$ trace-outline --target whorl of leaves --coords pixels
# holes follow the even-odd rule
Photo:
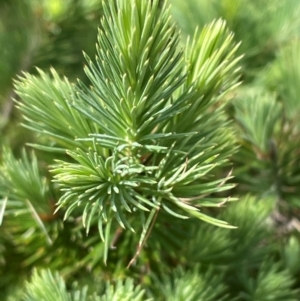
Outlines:
[[[69,160],[56,162],[52,170],[63,194],[58,203],[58,209],[66,207],[65,219],[78,207],[83,207],[82,221],[88,232],[92,221],[97,218],[101,238],[105,243],[105,261],[111,238],[110,233],[116,222],[123,228],[141,232],[140,244],[141,246],[161,207],[173,216],[185,219],[191,216],[222,227],[231,227],[227,223],[208,216],[200,211],[200,207],[215,207],[227,201],[227,197],[220,197],[217,193],[230,189],[234,185],[225,183],[230,175],[220,178],[215,171],[226,164],[234,149],[232,134],[224,116],[224,104],[220,100],[220,96],[237,85],[239,58],[234,58],[237,48],[223,21],[215,21],[194,37],[185,52],[178,50],[179,35],[170,15],[170,10],[165,3],[161,9],[158,1],[121,0],[103,3],[104,16],[99,31],[95,63],[86,55],[87,64],[85,71],[91,83],[89,87],[80,82],[74,87],[66,80],[61,80],[53,70],[54,80],[40,72],[41,78],[26,75],[16,83],[17,92],[24,100],[19,106],[26,120],[25,126],[45,136],[36,147],[50,151],[66,150]],[[133,227],[131,221],[139,216],[141,228]]]

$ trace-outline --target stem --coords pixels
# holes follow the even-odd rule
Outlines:
[[[151,222],[150,228],[149,229],[145,237],[145,238],[141,244],[139,244],[136,252],[133,258],[132,258],[127,266],[127,268],[128,270],[131,266],[136,260],[143,248],[143,247],[147,240],[149,236],[152,231],[154,225],[158,215],[159,209],[157,209],[153,218]]]

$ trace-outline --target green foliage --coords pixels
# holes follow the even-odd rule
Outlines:
[[[299,169],[297,163],[299,154],[297,150],[299,147],[299,131],[297,126],[295,126],[295,119],[287,117],[286,113],[290,105],[288,97],[286,102],[279,102],[276,95],[263,91],[257,86],[255,92],[251,89],[241,90],[234,104],[235,110],[235,119],[238,125],[241,147],[234,159],[237,164],[236,174],[239,180],[243,185],[239,187],[244,190],[262,194],[269,193],[277,195],[281,200],[282,205],[285,207],[284,203],[289,202],[298,207],[296,199],[297,199],[299,178]],[[296,112],[296,106],[292,112]],[[246,164],[244,158],[248,158]]]
[[[139,287],[134,288],[133,282],[131,279],[127,279],[124,283],[120,281],[117,282],[115,286],[111,285],[107,285],[105,294],[101,297],[101,300],[106,301],[111,301],[109,300],[116,301],[132,301],[130,300],[137,301],[149,301],[153,299],[145,299],[144,296],[144,291]]]
[[[39,134],[38,141],[42,140],[36,147],[44,150],[64,152],[65,148],[73,148],[81,145],[80,142],[75,141],[75,138],[85,136],[92,132],[97,132],[97,127],[88,120],[82,117],[82,115],[70,105],[75,93],[75,87],[65,78],[64,80],[60,79],[57,73],[52,69],[52,77],[39,70],[40,78],[27,73],[16,82],[17,92],[20,97],[22,97],[22,101],[18,105],[26,121],[25,126]]]
[[[222,282],[222,274],[216,275],[213,270],[209,270],[204,273],[200,273],[199,268],[195,267],[192,271],[187,272],[180,269],[174,271],[172,278],[165,278],[160,287],[161,293],[165,298],[164,300],[169,300],[180,301],[184,300],[189,301],[197,301],[201,300],[210,301],[221,301],[228,300],[226,294],[226,288]]]
[[[37,36],[38,42],[32,54],[32,62],[31,66],[37,66],[44,69],[51,67],[67,76],[71,80],[76,80],[76,77],[85,78],[82,69],[82,49],[89,53],[94,53],[94,40],[97,33],[97,29],[98,21],[102,13],[101,4],[100,0],[87,1],[85,0],[65,0],[67,1],[57,0],[50,1],[44,0],[40,1],[34,0],[27,1],[29,7],[33,12],[35,19],[39,21],[39,30]]]
[[[300,3],[296,0],[288,0],[283,2],[279,0],[272,1],[264,0],[233,0],[211,0],[213,1],[199,0],[184,1],[178,0],[171,0],[173,7],[173,15],[183,29],[186,34],[192,35],[194,30],[197,26],[201,28],[207,23],[217,18],[221,17],[227,21],[229,27],[235,34],[237,41],[243,41],[240,48],[241,53],[245,54],[244,64],[246,65],[245,72],[249,75],[253,76],[253,71],[262,66],[275,57],[277,49],[299,35],[300,29],[300,24],[298,16],[300,9]]]
[[[11,84],[11,78],[18,72],[21,64],[21,69],[26,68],[27,62],[26,51],[27,53],[27,48],[30,48],[30,42],[29,36],[34,28],[34,20],[28,7],[25,3],[13,0],[11,1],[1,1],[0,8],[0,44],[6,47],[1,47],[0,52],[1,60],[0,67],[1,79],[0,83],[1,93],[1,105],[3,99],[8,92],[8,88]],[[27,25],[25,29],[23,25],[25,21]]]
[[[0,42],[5,46],[0,49],[1,106],[0,123],[2,149],[0,159],[0,300],[65,300],[72,301],[175,300],[232,301],[299,300],[300,275],[299,264],[299,196],[300,192],[298,102],[299,60],[299,0],[259,1],[255,0],[185,1],[172,0],[172,9],[167,1],[121,0],[102,1],[98,0],[1,1]],[[22,148],[25,143],[36,150],[30,154]],[[15,128],[19,118],[23,117],[23,130]],[[179,31],[171,16],[171,11],[183,32]],[[94,42],[100,16],[96,49]],[[19,111],[13,110],[13,98]],[[15,92],[11,87],[15,77]]]
[[[119,281],[114,285],[107,284],[104,294],[100,297],[95,294],[89,295],[87,287],[85,287],[80,290],[75,290],[71,292],[68,292],[66,285],[62,277],[57,273],[53,273],[49,270],[43,270],[39,272],[35,270],[30,281],[26,283],[25,288],[26,291],[24,301],[89,301],[129,301],[147,301],[143,298],[144,292],[139,286],[135,287],[131,279],[126,279],[126,281]]]
[[[262,157],[267,155],[269,148],[276,126],[280,120],[280,114],[282,109],[280,105],[272,95],[255,94],[250,92],[248,99],[240,100],[234,103],[236,111],[236,119],[242,129],[242,133],[241,135],[243,140],[251,144],[258,152],[258,156]],[[243,93],[244,98],[247,93]]]
[[[23,149],[21,160],[16,160],[10,150],[4,149],[2,154],[3,166],[1,166],[1,176],[0,180],[1,184],[1,194],[9,198],[10,200],[22,202],[32,202],[34,207],[40,212],[44,211],[43,205],[47,205],[49,190],[46,178],[41,176],[40,173],[37,159],[33,152],[30,158]]]
[[[199,212],[198,206],[216,206],[225,199],[210,194],[228,190],[234,186],[225,184],[226,178],[212,178],[214,169],[225,164],[233,149],[229,127],[218,128],[224,123],[222,103],[215,112],[211,108],[218,103],[218,92],[221,88],[225,92],[237,84],[236,66],[239,60],[233,58],[237,48],[232,42],[232,35],[227,31],[223,22],[219,21],[204,29],[200,36],[196,35],[186,55],[186,65],[181,52],[176,51],[179,37],[166,6],[160,9],[157,1],[147,3],[138,1],[128,2],[120,1],[117,6],[112,3],[103,6],[104,15],[98,37],[96,65],[87,56],[88,66],[84,69],[93,86],[87,87],[82,83],[73,88],[67,80],[63,81],[52,70],[53,80],[40,71],[40,78],[28,74],[16,83],[17,94],[24,99],[20,106],[25,118],[25,126],[48,137],[56,143],[66,148],[70,161],[58,161],[52,170],[63,194],[59,201],[59,208],[68,207],[65,219],[78,207],[83,207],[83,223],[88,232],[93,218],[97,217],[101,237],[105,244],[105,262],[107,257],[112,223],[116,220],[120,226],[135,231],[129,222],[136,209],[140,212],[142,231],[139,244],[142,245],[157,210],[161,207],[174,216],[184,218],[192,216],[220,226],[229,227],[226,223]],[[36,146],[50,151],[56,150],[56,145]],[[202,127],[208,127],[204,133]]]
[[[298,300],[299,291],[294,290],[290,290],[290,288],[293,284],[293,280],[287,271],[281,271],[279,265],[272,262],[267,262],[262,265],[255,280],[250,278],[250,280],[248,275],[240,275],[241,282],[244,288],[244,292],[240,294],[241,300],[255,300],[260,301],[271,300],[273,301],[278,300],[283,300],[294,301]]]
[[[292,275],[296,275],[299,274],[300,270],[298,263],[298,261],[300,254],[300,247],[299,238],[295,235],[290,237],[288,241],[284,247],[282,251],[282,258],[285,266],[291,271]]]
[[[69,80],[73,81],[78,77],[86,81],[82,66],[82,48],[91,55],[95,52],[94,42],[97,32],[98,21],[102,13],[101,0],[88,1],[84,0],[56,1],[21,1],[15,0],[9,1],[5,0],[0,2],[0,41],[3,46],[0,50],[0,72],[1,76],[0,85],[0,144],[9,144],[15,151],[23,144],[33,140],[26,132],[20,129],[16,130],[16,124],[20,122],[19,115],[15,110],[13,104],[13,99],[17,97],[12,84],[15,77],[23,72],[35,73],[32,67],[37,66],[44,69],[52,67],[68,76]]]
[[[269,250],[269,245],[263,248],[259,247],[262,241],[268,237],[271,229],[266,220],[272,211],[274,206],[274,201],[271,199],[258,199],[252,196],[246,196],[235,204],[230,206],[221,214],[220,218],[226,217],[230,223],[237,226],[237,229],[230,231],[220,228],[212,228],[207,225],[203,225],[200,227],[195,226],[192,232],[191,239],[186,243],[183,249],[183,254],[189,259],[191,263],[199,262],[203,265],[215,265],[221,267],[226,267],[232,269],[239,268],[241,265],[250,267],[254,267],[261,262],[264,257]]]
[[[299,64],[300,48],[300,44],[299,37],[287,45],[285,47],[281,48],[274,62],[267,67],[262,73],[262,82],[271,89],[277,92],[281,102],[282,102],[286,118],[294,121],[299,111],[299,85],[298,85],[300,78]]]
[[[61,277],[57,273],[53,275],[50,271],[45,270],[38,274],[37,270],[33,274],[31,281],[27,283],[26,287],[27,291],[25,299],[27,301],[55,301],[53,300],[62,301],[70,301],[71,299],[66,289],[65,283]]]

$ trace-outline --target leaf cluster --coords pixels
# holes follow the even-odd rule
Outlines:
[[[178,51],[179,36],[166,5],[160,8],[158,1],[146,3],[139,1],[119,1],[103,5],[104,15],[98,37],[96,64],[87,57],[85,72],[92,85],[88,86],[80,82],[76,86],[69,84],[68,79],[62,80],[52,71],[53,79],[40,71],[40,78],[27,74],[16,82],[17,93],[23,100],[19,106],[25,118],[25,126],[44,137],[36,147],[50,151],[66,151],[69,160],[58,160],[51,170],[62,193],[58,208],[66,207],[65,220],[78,206],[83,209],[82,221],[88,232],[92,221],[97,217],[100,236],[105,243],[106,255],[110,242],[111,227],[116,221],[121,227],[135,231],[131,223],[138,212],[142,227],[139,245],[143,243],[160,207],[175,217],[186,218],[192,216],[220,226],[229,227],[226,223],[208,216],[198,209],[203,206],[214,207],[225,200],[222,196],[209,196],[234,187],[225,183],[227,178],[218,178],[214,170],[226,164],[227,158],[233,153],[233,141],[229,126],[220,128],[224,121],[224,105],[220,101],[218,90],[223,90],[222,94],[237,85],[238,73],[237,64],[240,58],[234,58],[238,45],[234,46],[232,34],[228,32],[224,22],[218,21],[206,27],[200,35],[196,34],[186,52]]]
[[[0,169],[0,300],[116,300],[200,300],[215,301],[252,300],[295,301],[299,299],[300,272],[297,264],[300,252],[299,225],[297,217],[299,210],[299,138],[297,89],[299,45],[298,40],[299,22],[296,18],[300,2],[291,0],[285,2],[251,1],[173,1],[173,14],[186,32],[181,36],[171,17],[171,10],[164,1],[121,0],[99,1],[75,0],[31,1],[26,4],[36,9],[34,14],[42,25],[38,49],[31,58],[40,68],[33,72],[30,68],[16,79],[16,105],[23,117],[23,126],[34,133],[33,151],[30,155],[3,148]],[[90,38],[95,32],[94,17],[103,12],[98,35],[95,59],[91,59]],[[244,63],[246,85],[239,87],[240,62]],[[86,48],[86,65],[82,71],[78,48]],[[269,66],[257,73],[257,68],[270,62]],[[183,46],[185,34],[192,35]],[[48,72],[44,70],[51,64],[55,66]],[[244,51],[246,55],[244,59],[238,54]],[[197,23],[199,27],[195,32],[193,27]]]

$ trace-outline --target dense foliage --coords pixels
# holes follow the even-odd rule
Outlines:
[[[31,1],[7,0],[0,3],[0,102],[2,108],[0,118],[1,143],[0,174],[0,299],[6,301],[82,301],[86,300],[129,301],[147,300],[194,301],[270,300],[277,301],[300,301],[300,198],[300,129],[297,117],[300,112],[300,34],[300,1],[216,0],[163,1],[125,0],[75,0]]]

